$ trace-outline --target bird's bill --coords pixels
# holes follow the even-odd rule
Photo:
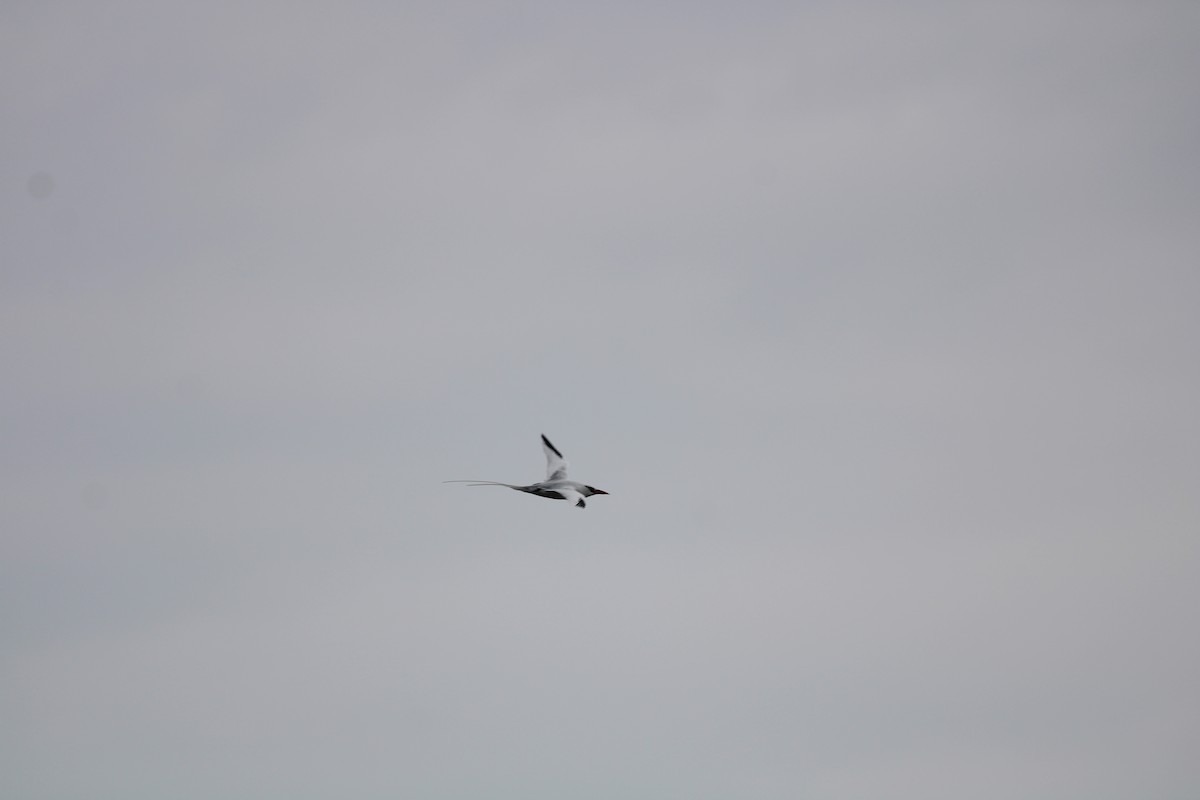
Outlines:
[[[608,492],[603,490],[595,489],[594,488],[593,493],[599,495],[607,495],[610,493]]]

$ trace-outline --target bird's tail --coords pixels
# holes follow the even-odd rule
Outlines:
[[[449,480],[442,483],[465,483],[471,486],[499,486],[521,490],[526,487],[498,482],[469,480]]]

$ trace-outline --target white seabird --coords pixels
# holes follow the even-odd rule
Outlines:
[[[581,508],[587,507],[584,498],[594,495],[605,495],[609,493],[586,484],[567,479],[567,461],[543,433],[541,437],[547,460],[547,476],[545,481],[527,485],[516,485],[498,482],[465,480],[445,481],[466,483],[472,486],[501,486],[551,499],[564,499]]]

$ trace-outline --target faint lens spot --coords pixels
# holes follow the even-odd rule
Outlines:
[[[44,172],[39,172],[30,176],[27,183],[27,190],[31,197],[40,200],[48,198],[52,195],[55,189],[55,183],[52,176]]]

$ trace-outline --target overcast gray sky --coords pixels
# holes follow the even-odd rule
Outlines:
[[[507,798],[1192,800],[1200,793],[1200,491],[1200,8],[1194,2],[810,3],[6,3],[0,18],[0,794],[42,800]],[[452,477],[527,482],[542,476],[541,431],[560,445],[578,478],[612,492],[581,509],[507,491],[441,484]]]

